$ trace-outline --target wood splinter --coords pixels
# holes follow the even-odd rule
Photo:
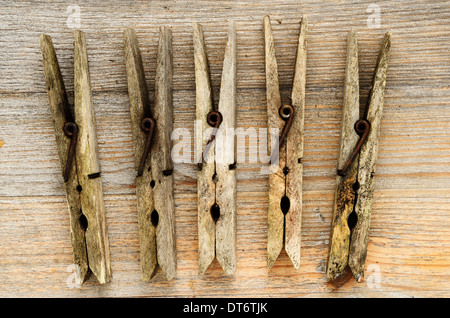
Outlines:
[[[155,85],[154,106],[151,108],[138,41],[134,29],[128,28],[124,31],[124,46],[132,127],[133,142],[135,155],[136,183],[136,188],[142,273],[143,280],[148,281],[154,276],[159,264],[168,281],[176,275],[176,251],[173,188],[173,164],[171,156],[172,143],[171,136],[173,124],[172,87],[173,68],[172,55],[172,35],[170,29],[166,27],[161,27],[160,32],[157,61]]]
[[[69,209],[70,218],[71,236],[74,258],[74,263],[77,267],[75,272],[82,283],[86,281],[90,270],[101,284],[109,282],[111,278],[111,270],[109,244],[107,234],[100,167],[92,96],[89,72],[85,37],[82,31],[76,30],[74,45],[74,114],[70,106],[51,37],[43,34],[40,35],[40,44],[43,60],[44,73],[48,92],[50,108],[53,120],[58,151]]]
[[[306,43],[307,31],[307,17],[303,16],[300,27],[294,78],[291,96],[292,105],[282,105],[280,96],[277,64],[272,29],[269,16],[265,16],[264,21],[265,57],[266,89],[268,120],[268,128],[281,130],[279,141],[275,148],[271,150],[271,167],[269,175],[269,194],[267,262],[269,269],[273,266],[283,247],[290,258],[295,269],[299,269],[300,263],[301,233],[302,201],[302,180],[303,166],[301,162],[303,155],[304,118],[307,47]]]
[[[236,264],[236,211],[235,146],[234,137],[236,101],[236,34],[234,22],[232,21],[229,29],[223,64],[220,93],[220,99],[216,110],[213,101],[209,70],[202,26],[195,22],[193,26],[193,36],[196,88],[196,131],[200,136],[195,139],[203,141],[197,143],[196,154],[198,165],[197,179],[198,185],[198,224],[199,274],[203,274],[207,269],[216,256],[226,275],[231,275],[235,272]]]
[[[360,121],[359,108],[359,85],[357,33],[353,30],[348,34],[346,68],[342,114],[340,148],[338,163],[338,172],[333,211],[326,276],[330,282],[344,275],[347,264],[357,282],[363,282],[370,223],[370,217],[373,199],[375,166],[378,152],[378,147],[386,81],[391,36],[388,31],[385,35],[381,47],[365,112],[364,118]]]

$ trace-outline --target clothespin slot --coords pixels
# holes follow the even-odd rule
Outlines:
[[[359,83],[358,60],[358,47],[356,30],[349,31],[347,43],[347,56],[341,127],[340,153],[339,154],[336,186],[326,274],[327,280],[332,281],[343,276],[348,265],[357,282],[362,282],[364,277],[371,209],[373,200],[375,165],[377,159],[381,119],[383,107],[391,36],[389,32],[385,34],[381,47],[365,112],[364,118],[360,120],[359,109]]]
[[[282,106],[279,87],[277,63],[270,17],[266,15],[263,22],[264,29],[265,51],[266,92],[269,129],[276,128],[281,131],[277,144],[271,151],[271,170],[269,176],[269,200],[268,223],[268,268],[272,267],[284,246],[296,270],[300,265],[301,229],[302,201],[302,179],[303,165],[300,161],[303,157],[304,111],[305,104],[306,58],[307,17],[303,16],[300,26],[293,84],[291,96],[291,105],[287,104]]]
[[[107,234],[100,169],[95,123],[85,37],[82,31],[76,30],[74,45],[74,69],[75,81],[73,114],[69,104],[64,84],[51,37],[45,34],[40,35],[40,43],[43,60],[44,73],[48,92],[50,108],[55,130],[55,134],[63,179],[69,208],[72,244],[74,256],[74,263],[77,267],[76,272],[82,282],[86,281],[91,270],[101,285],[111,280],[111,271],[109,245]]]
[[[213,128],[209,138],[203,139],[197,150],[198,166],[197,178],[198,184],[198,222],[199,274],[203,274],[207,269],[215,257],[227,275],[234,274],[236,265],[236,214],[235,145],[234,139],[236,96],[236,34],[234,22],[231,22],[229,29],[222,70],[220,97],[217,110],[213,103],[208,61],[206,51],[202,26],[195,22],[193,26],[193,36],[196,88],[196,108],[197,130],[203,137],[207,132],[207,128]],[[233,130],[232,143],[228,142],[226,148],[222,147],[224,139],[232,137],[226,135],[229,130]],[[222,148],[222,155],[218,154]]]
[[[173,186],[173,163],[171,157],[173,121],[172,79],[173,75],[172,46],[172,37],[171,30],[166,27],[160,27],[155,84],[154,104],[152,109],[150,104],[141,55],[135,29],[127,28],[124,32],[124,50],[126,62],[128,90],[130,108],[135,159],[137,204],[140,242],[140,254],[143,280],[148,281],[155,275],[159,265],[169,281],[176,275],[176,249],[174,215]]]

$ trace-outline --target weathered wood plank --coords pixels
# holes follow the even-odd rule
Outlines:
[[[381,28],[371,28],[366,23],[374,12],[365,12],[374,1],[323,2],[313,1],[250,1],[216,2],[170,1],[91,1],[80,4],[80,27],[87,35],[90,71],[112,262],[114,276],[110,283],[100,286],[93,277],[79,289],[68,283],[73,256],[70,240],[70,225],[43,69],[38,37],[42,32],[52,36],[70,103],[73,96],[73,33],[68,2],[53,0],[44,2],[16,1],[2,7],[2,34],[0,42],[0,138],[4,143],[0,150],[0,277],[2,296],[63,297],[138,297],[142,296],[205,297],[447,297],[449,292],[450,230],[450,116],[448,101],[450,97],[449,24],[450,11],[447,1],[395,1],[379,3]],[[198,254],[196,164],[174,164],[174,194],[178,263],[177,276],[169,282],[160,270],[150,284],[141,281],[134,159],[122,31],[127,26],[136,29],[142,50],[144,69],[151,99],[156,68],[158,30],[161,25],[170,26],[173,34],[173,87],[174,129],[186,129],[194,136],[195,108],[195,73],[191,23],[199,21],[204,27],[214,95],[219,92],[229,18],[236,21],[237,43],[237,99],[236,126],[245,130],[267,128],[267,116],[262,19],[269,13],[272,18],[282,99],[288,98],[293,79],[299,20],[306,13],[309,19],[305,120],[301,267],[296,271],[283,250],[273,268],[267,269],[267,231],[268,179],[259,170],[268,164],[247,162],[239,163],[236,171],[237,201],[237,269],[233,277],[226,277],[220,265],[213,261],[206,275],[198,276]],[[387,29],[393,36],[382,121],[364,283],[358,284],[351,280],[339,288],[326,284],[325,269],[336,178],[346,54],[346,37],[351,28],[359,29],[361,106],[365,105],[381,40]],[[247,139],[245,147],[237,147],[238,154],[249,153],[257,141]]]

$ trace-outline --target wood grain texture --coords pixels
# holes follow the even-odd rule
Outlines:
[[[83,297],[128,296],[179,297],[237,296],[250,297],[447,297],[450,290],[450,96],[449,25],[450,11],[447,1],[403,1],[379,2],[381,28],[370,28],[367,23],[373,1],[326,2],[281,0],[263,1],[192,2],[158,1],[145,2],[111,1],[80,3],[80,27],[86,34],[95,115],[113,274],[111,282],[101,286],[92,277],[79,289],[72,283],[73,256],[70,240],[70,225],[39,46],[39,34],[44,33],[52,36],[70,103],[73,99],[73,31],[67,2],[53,1],[42,3],[27,1],[10,2],[2,7],[0,51],[0,138],[4,143],[0,150],[0,296]],[[308,14],[308,56],[306,72],[301,266],[295,271],[286,253],[282,252],[272,268],[267,268],[268,179],[259,172],[267,163],[238,162],[236,172],[237,217],[236,226],[236,273],[227,277],[218,262],[213,261],[205,275],[198,275],[197,186],[193,146],[190,154],[192,163],[174,164],[174,195],[177,259],[177,276],[169,282],[159,269],[151,282],[142,282],[133,147],[123,41],[124,27],[134,27],[140,44],[149,95],[153,97],[159,27],[165,25],[171,28],[173,37],[173,90],[174,128],[186,129],[194,136],[195,108],[195,76],[192,22],[203,24],[215,102],[220,84],[229,19],[236,20],[237,54],[236,128],[267,129],[263,29],[261,21],[269,13],[272,19],[282,100],[288,98],[293,79],[299,22],[303,14]],[[387,78],[366,262],[365,283],[357,284],[353,279],[340,286],[327,285],[325,272],[338,158],[346,55],[347,35],[351,28],[358,29],[361,108],[365,106],[381,40],[388,29],[393,34]],[[247,139],[246,146],[236,150],[248,154],[259,139]]]

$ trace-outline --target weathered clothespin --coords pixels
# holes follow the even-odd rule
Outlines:
[[[158,264],[169,281],[176,275],[176,251],[173,188],[173,162],[171,156],[172,143],[171,138],[173,123],[172,84],[173,65],[172,58],[172,35],[170,29],[166,27],[161,27],[160,32],[155,83],[154,105],[151,107],[145,79],[143,64],[137,39],[134,29],[128,28],[124,31],[124,46],[126,62],[128,87],[132,127],[133,142],[135,154],[136,186],[142,277],[144,281],[149,281],[156,273]]]
[[[348,264],[355,279],[359,282],[363,282],[370,222],[370,217],[373,199],[375,166],[378,152],[378,142],[383,106],[391,36],[388,31],[385,35],[381,47],[366,108],[364,117],[360,120],[359,109],[359,83],[357,34],[353,30],[348,34],[346,68],[342,114],[341,129],[340,152],[338,162],[337,183],[334,202],[326,277],[330,281],[342,276]]]
[[[77,267],[76,272],[83,283],[86,280],[90,269],[102,285],[111,279],[110,253],[106,225],[100,165],[98,151],[93,104],[85,38],[83,31],[76,30],[74,45],[74,101],[73,114],[69,103],[51,37],[43,34],[39,37],[43,60],[44,73],[48,92],[58,151],[69,209],[74,262]]]
[[[268,223],[268,268],[272,267],[283,247],[283,245],[296,270],[300,265],[301,229],[302,203],[302,180],[303,166],[301,162],[303,154],[304,118],[307,47],[306,43],[307,31],[307,17],[303,16],[300,27],[293,85],[291,95],[291,105],[282,105],[280,96],[277,64],[272,29],[269,16],[265,16],[264,22],[265,56],[266,90],[268,119],[268,128],[281,130],[276,148],[271,150],[271,170],[269,176],[269,200]]]
[[[214,105],[208,64],[202,26],[195,22],[193,26],[193,40],[195,64],[196,94],[196,107],[197,131],[203,136],[207,135],[207,138],[197,145],[198,171],[197,175],[198,189],[198,235],[199,257],[199,273],[203,274],[216,257],[226,274],[230,275],[235,272],[236,262],[236,213],[235,146],[234,137],[236,102],[236,34],[234,22],[231,22],[225,51],[221,81],[220,98],[217,110]]]

